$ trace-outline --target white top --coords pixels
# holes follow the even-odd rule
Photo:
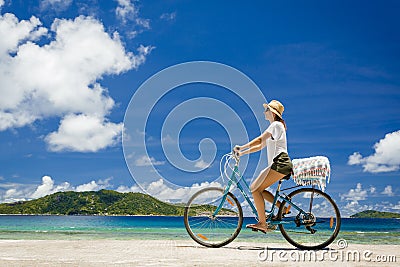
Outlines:
[[[277,121],[273,121],[266,130],[265,132],[271,133],[272,137],[267,139],[266,141],[268,160],[268,166],[271,166],[273,163],[273,159],[282,152],[284,152],[288,153],[287,148],[287,144],[286,131],[284,126],[282,122]]]

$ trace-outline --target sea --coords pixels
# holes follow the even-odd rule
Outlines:
[[[0,239],[25,240],[94,240],[101,239],[108,240],[191,240],[186,231],[182,217],[176,216],[64,216],[42,215],[38,216],[32,215],[0,215]],[[400,219],[356,218],[342,218],[342,224],[337,240],[344,239],[350,244],[400,244]],[[264,234],[254,232],[243,227],[236,241],[251,242],[280,243],[287,242],[278,230]],[[249,223],[255,223],[255,218],[244,218],[243,226]]]

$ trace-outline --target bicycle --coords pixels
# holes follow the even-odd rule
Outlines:
[[[240,160],[238,156],[233,153],[228,153],[221,158],[220,166],[221,174],[226,176],[229,180],[225,188],[213,187],[204,188],[195,193],[187,202],[184,212],[184,222],[187,232],[194,241],[204,246],[215,248],[225,246],[234,240],[239,234],[242,228],[243,220],[243,209],[237,197],[231,192],[231,188],[236,186],[250,207],[254,217],[258,220],[256,209],[245,190],[250,191],[248,184],[242,177],[238,168]],[[266,209],[267,221],[272,231],[278,227],[284,238],[291,244],[300,249],[321,249],[332,243],[340,232],[341,218],[339,210],[333,199],[329,195],[314,187],[303,187],[287,194],[281,192],[299,187],[301,185],[281,189],[282,182],[290,179],[291,174],[279,180],[270,211]],[[281,204],[276,215],[274,216],[277,200],[281,200]],[[227,166],[233,171],[231,175],[227,175]],[[235,162],[234,167],[229,164],[233,158]],[[226,161],[222,172],[222,164],[224,157]]]

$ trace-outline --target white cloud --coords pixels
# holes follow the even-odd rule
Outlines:
[[[135,192],[143,193],[143,192],[139,187],[135,185],[130,187],[124,185],[120,185],[116,190],[118,192],[123,193],[132,192],[137,193]]]
[[[41,197],[59,192],[70,191],[75,191],[79,192],[86,191],[96,191],[108,188],[113,186],[109,183],[112,178],[102,179],[95,181],[93,180],[87,183],[75,186],[72,186],[69,182],[64,182],[59,184],[55,184],[55,181],[49,176],[43,176],[41,185],[34,186],[36,185],[16,184],[0,184],[0,187],[7,189],[4,194],[0,194],[0,202],[9,202],[22,201],[40,198]]]
[[[11,184],[0,184],[0,188],[6,189],[5,192],[0,190],[0,202],[10,202],[30,200],[58,192],[71,191],[81,192],[84,191],[97,191],[103,189],[109,189],[113,187],[110,183],[111,178],[95,180],[80,185],[74,186],[67,182],[56,184],[54,180],[49,176],[43,176],[41,185]],[[137,192],[149,194],[154,197],[167,202],[177,202],[182,203],[187,201],[194,193],[203,188],[208,187],[223,187],[219,182],[210,182],[196,183],[188,187],[172,188],[161,179],[144,186],[144,191],[136,185],[129,187],[125,185],[121,185],[117,187],[116,191],[123,193],[130,192]]]
[[[377,209],[377,205],[372,205],[364,204],[362,205],[356,201],[351,201],[342,207],[340,207],[341,216],[344,217],[348,217],[358,212],[365,211],[363,210],[368,210]],[[383,209],[379,209],[377,210],[381,210]]]
[[[4,191],[0,192],[0,202],[7,202],[24,201],[28,200],[42,197],[51,194],[62,191],[69,191],[74,190],[74,187],[69,184],[68,182],[64,182],[55,186],[54,180],[49,176],[42,176],[42,183],[39,185],[24,184],[12,183],[0,184],[0,188],[7,189]]]
[[[135,165],[138,166],[142,167],[143,166],[151,166],[164,165],[165,163],[165,161],[158,161],[153,157],[149,157],[145,155],[144,155],[135,160]]]
[[[57,192],[60,192],[73,190],[73,187],[69,184],[71,183],[65,182],[64,182],[60,184],[55,186],[54,188],[54,192],[51,193]]]
[[[369,190],[371,192],[369,193],[373,193],[372,194],[376,192],[376,188],[372,186],[371,186]]]
[[[58,12],[66,10],[71,4],[72,2],[72,0],[42,0],[40,4],[40,8],[43,10],[46,9],[53,10]]]
[[[140,65],[144,63],[146,59],[146,56],[156,47],[152,46],[146,46],[140,45],[137,49],[138,52],[136,56],[135,57],[135,61],[133,66],[134,68],[138,68],[139,66]]]
[[[54,180],[49,176],[43,176],[42,179],[42,184],[38,186],[34,192],[27,196],[31,199],[34,199],[58,192],[67,191],[73,190],[74,188],[67,182],[65,182],[59,185],[54,186]]]
[[[137,11],[133,3],[129,0],[117,0],[118,4],[118,5],[115,11],[117,16],[118,17],[123,20],[126,20],[126,17],[130,15],[132,16],[136,16]]]
[[[363,190],[362,188],[362,184],[358,182],[355,189],[350,189],[348,193],[342,194],[340,194],[341,200],[347,200],[352,202],[355,204],[356,204],[361,200],[365,200],[367,196],[367,190]]]
[[[5,3],[4,0],[0,0],[0,12],[2,7]]]
[[[47,33],[47,29],[41,26],[42,24],[39,19],[33,16],[28,20],[24,20],[18,21],[18,19],[15,15],[10,13],[5,14],[0,16],[0,36],[7,36],[7,38],[0,38],[0,59],[3,60],[9,59],[5,56],[10,52],[16,52],[18,45],[22,42],[29,40],[35,40],[39,37]]]
[[[362,165],[365,172],[377,173],[382,172],[387,172],[396,171],[400,169],[400,130],[395,132],[386,134],[385,137],[375,144],[374,147],[375,153],[369,156],[363,157],[359,152],[355,152],[349,156],[348,165]]]
[[[340,209],[343,217],[347,217],[358,212],[366,210],[390,211],[394,211],[399,208],[400,202],[396,204],[385,201],[378,203],[372,203],[367,200],[369,196],[368,193],[372,194],[376,193],[376,188],[372,186],[368,189],[363,189],[361,183],[358,183],[354,189],[350,189],[347,193],[343,194],[339,194],[341,201],[347,201],[344,206],[341,206]],[[394,196],[391,185],[387,185],[381,193],[388,196]],[[359,202],[363,200],[365,202]]]
[[[49,194],[51,194],[52,191],[54,186],[54,182],[51,177],[47,176],[43,176],[42,179],[42,183],[41,185],[37,187],[36,191],[31,195],[31,198],[39,198]]]
[[[94,181],[91,181],[91,182],[77,186],[76,189],[77,192],[92,191],[96,191],[100,190],[100,186]]]
[[[207,187],[222,187],[221,183],[215,182],[204,182],[200,184],[195,183],[189,187],[182,187],[175,189],[171,187],[164,183],[164,180],[161,179],[151,183],[144,188],[145,192],[158,199],[169,202],[175,202],[182,203],[187,202],[190,197],[196,192],[201,189]]]
[[[196,168],[203,169],[210,167],[210,164],[201,159],[197,161],[196,160],[195,166]]]
[[[362,156],[359,152],[354,152],[353,154],[349,156],[348,163],[350,165],[354,165],[361,164]]]
[[[387,185],[384,189],[385,190],[381,193],[388,196],[394,196],[394,194],[392,190],[392,186],[391,185]]]
[[[176,12],[171,12],[173,13],[163,13],[160,17],[160,19],[164,20],[169,21],[175,20],[176,16]]]
[[[400,200],[396,203],[392,203],[387,201],[381,201],[383,202],[375,203],[362,204],[351,202],[344,206],[340,207],[340,210],[342,217],[348,217],[353,214],[363,211],[368,210],[374,210],[386,212],[397,212],[400,208]]]
[[[166,136],[162,137],[161,141],[163,145],[168,144],[176,144],[176,142],[168,133]]]
[[[104,180],[100,180],[96,181],[92,180],[91,182],[85,184],[79,185],[73,190],[79,192],[90,191],[97,191],[103,189],[105,189],[111,186],[109,182],[112,178],[108,178]]]
[[[94,152],[105,147],[114,145],[119,139],[122,129],[122,123],[118,124],[102,121],[102,119],[97,117],[82,114],[78,115],[67,115],[61,122],[58,131],[50,134],[45,138],[51,151],[58,151],[69,150],[83,152]]]
[[[27,199],[23,196],[25,196],[25,192],[20,191],[15,188],[11,188],[6,191],[3,197],[3,201],[1,201],[7,203],[20,201],[24,201]]]
[[[56,117],[61,117],[60,128],[55,132],[50,134],[44,140],[49,142],[49,148],[56,151],[67,149],[81,152],[98,150],[114,144],[121,133],[121,124],[108,122],[107,117],[114,106],[114,101],[108,94],[107,90],[100,85],[98,81],[105,75],[118,74],[138,67],[145,62],[147,56],[154,47],[148,46],[139,46],[137,55],[126,51],[117,33],[110,35],[106,32],[102,23],[93,18],[81,16],[73,20],[63,19],[56,19],[50,27],[54,37],[48,44],[40,46],[34,42],[39,36],[51,38],[45,34],[49,31],[42,26],[39,19],[33,17],[28,21],[23,20],[19,21],[15,15],[9,13],[0,16],[0,36],[8,36],[0,39],[0,107],[0,131],[29,125],[37,120]],[[87,127],[77,128],[68,128],[69,125],[82,125],[81,121],[87,121],[93,124],[101,132],[94,135],[93,130]],[[92,137],[88,140],[82,141],[84,137]]]
[[[133,0],[117,0],[118,4],[117,8],[116,8],[115,12],[118,18],[122,20],[123,23],[126,23],[128,21],[132,21],[136,23],[137,25],[142,27],[146,29],[150,29],[150,20],[141,18],[139,16],[139,12],[138,7],[134,5]]]
[[[17,192],[18,191],[14,188],[7,190],[5,194],[5,198],[8,199],[11,197],[15,196]]]

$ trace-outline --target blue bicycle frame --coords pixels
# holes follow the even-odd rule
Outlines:
[[[244,189],[240,182],[241,180],[244,184],[248,191],[251,191],[247,183],[241,176],[239,172],[238,165],[238,161],[235,165],[231,176],[226,187],[225,187],[223,196],[221,202],[213,214],[213,216],[216,216],[222,207],[230,190],[232,185],[235,184],[251,208],[253,213],[258,220],[257,210],[247,194]],[[283,180],[280,180],[273,200],[271,210],[264,210],[269,214],[273,213],[275,209],[276,203],[279,199],[286,201],[286,203],[300,212],[300,214],[307,214],[305,211],[296,205],[287,197],[280,194],[280,187]],[[281,224],[283,221],[272,221],[272,215],[267,218],[267,222],[271,222],[271,224]],[[310,198],[313,199],[313,196]],[[311,202],[312,204],[312,199]]]

